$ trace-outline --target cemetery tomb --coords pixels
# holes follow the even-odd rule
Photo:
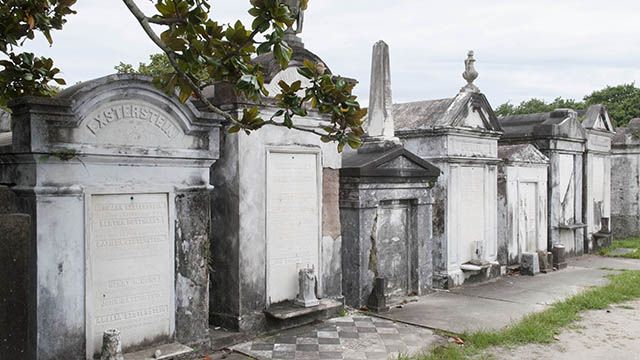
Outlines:
[[[375,311],[387,310],[387,299],[400,298],[412,294],[423,294],[432,287],[432,243],[431,239],[432,201],[430,190],[440,173],[439,169],[404,148],[395,134],[390,72],[389,46],[380,40],[373,47],[369,109],[362,146],[356,151],[346,151],[343,155],[343,167],[340,171],[340,212],[342,228],[342,238],[343,286],[346,303],[356,308],[366,306]]]
[[[518,145],[499,145],[498,150],[498,156],[504,162],[499,165],[498,180],[498,257],[501,264],[508,265],[514,265],[519,264],[523,253],[535,253],[539,251],[546,252],[548,247],[547,212],[547,185],[549,160],[533,145],[528,144]]]
[[[497,166],[500,161],[497,156],[497,145],[501,132],[501,127],[487,99],[473,83],[478,74],[474,67],[473,51],[465,61],[466,70],[463,76],[468,82],[455,97],[451,98],[394,105],[393,113],[395,120],[396,135],[402,139],[406,149],[438,167],[442,173],[433,189],[434,203],[433,213],[434,269],[434,287],[456,287],[466,281],[482,280],[500,274],[497,258]]]
[[[552,250],[554,245],[564,245],[567,256],[575,256],[582,255],[584,251],[584,231],[586,226],[582,221],[583,167],[583,158],[585,150],[586,133],[579,120],[576,112],[569,109],[560,109],[549,113],[544,113],[524,115],[516,115],[499,118],[505,133],[500,140],[500,145],[534,144],[549,160],[548,187],[547,205],[548,209],[548,250]]]
[[[53,98],[22,98],[10,103],[14,125],[10,143],[0,147],[0,182],[11,184],[21,211],[31,216],[33,224],[32,247],[25,245],[30,257],[27,305],[34,316],[26,323],[12,325],[27,328],[27,359],[91,358],[100,351],[104,330],[119,329],[125,352],[171,344],[180,352],[188,350],[183,344],[208,343],[208,257],[206,245],[209,237],[209,169],[218,157],[220,120],[212,114],[200,110],[191,101],[184,104],[156,89],[148,78],[134,75],[113,75],[70,87]]]
[[[611,142],[615,132],[605,105],[592,105],[585,111],[578,113],[582,120],[582,124],[586,131],[587,139],[584,158],[583,205],[583,223],[586,224],[584,248],[585,252],[593,251],[598,247],[597,240],[597,234],[603,231],[609,233],[610,228],[611,208]]]
[[[640,197],[628,195],[640,193],[640,119],[632,119],[626,127],[618,128],[615,136],[612,141],[611,176],[611,229],[616,238],[623,238],[640,236]]]
[[[342,282],[341,243],[338,195],[341,158],[334,143],[324,143],[315,135],[280,127],[267,126],[249,135],[243,134],[224,134],[222,140],[222,156],[211,170],[213,190],[212,205],[212,228],[220,230],[213,233],[211,244],[212,263],[210,308],[212,324],[234,330],[255,331],[278,328],[306,322],[335,311],[342,306]],[[297,80],[306,81],[297,71],[306,59],[321,63],[319,57],[307,50],[296,35],[288,32],[287,36],[294,50],[289,68],[283,70],[272,54],[264,54],[254,60],[265,69],[267,86],[272,96],[277,95],[277,83],[282,80],[290,84]],[[320,305],[306,309],[293,303],[299,292],[298,271],[313,268],[316,278],[316,295],[320,300]],[[238,97],[221,83],[216,86],[211,100],[216,104],[233,112],[246,105],[246,100]],[[269,118],[276,112],[275,99],[264,97],[258,105],[262,118]],[[295,119],[298,124],[311,127],[321,126],[327,119],[311,111],[308,117]]]

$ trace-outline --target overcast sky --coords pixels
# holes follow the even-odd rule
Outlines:
[[[480,1],[380,0],[311,0],[306,16],[303,37],[306,47],[323,58],[334,73],[358,79],[360,83],[356,91],[364,103],[368,97],[371,47],[380,38],[390,44],[394,102],[452,97],[464,83],[461,74],[464,69],[463,61],[469,48],[475,50],[479,77],[476,83],[495,106],[507,101],[514,103],[533,97],[550,100],[558,96],[578,99],[594,90],[610,85],[640,81],[640,0],[484,0]],[[69,84],[109,74],[120,61],[136,64],[147,59],[149,54],[158,52],[120,0],[80,0],[76,6],[78,14],[70,17],[64,30],[55,34],[52,48],[41,39],[30,43],[27,48],[41,55],[53,57]],[[249,0],[214,0],[212,17],[227,23],[238,18],[248,21]],[[150,12],[153,8],[150,0],[138,0]]]

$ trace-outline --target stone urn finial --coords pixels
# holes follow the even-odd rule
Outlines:
[[[467,82],[466,86],[462,88],[462,91],[472,91],[479,92],[479,88],[472,83],[478,78],[479,74],[475,68],[475,63],[476,61],[474,57],[474,51],[470,50],[467,55],[467,59],[465,61],[465,70],[462,75]]]

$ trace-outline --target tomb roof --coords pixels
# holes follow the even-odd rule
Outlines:
[[[521,138],[525,139],[548,138],[562,138],[582,140],[586,139],[586,133],[578,118],[578,113],[571,109],[558,109],[551,112],[517,115],[512,115],[498,118],[504,131],[503,139],[517,139]]]
[[[495,114],[485,95],[479,92],[469,91],[462,91],[453,98],[423,101],[394,105],[394,115],[397,131],[433,130],[441,128],[462,128],[467,127],[483,131],[500,131],[502,130]],[[477,112],[480,116],[482,125],[471,126],[465,122],[471,116],[473,112]]]
[[[532,144],[517,144],[515,145],[500,145],[498,148],[498,157],[503,160],[509,163],[518,163],[541,164],[549,164],[549,159],[543,154]]]
[[[621,127],[617,128],[616,135],[613,137],[612,142],[615,145],[640,145],[640,118],[632,119],[626,127]]]
[[[341,176],[353,177],[397,178],[403,180],[407,180],[412,178],[429,179],[435,180],[440,174],[440,170],[436,166],[405,149],[402,145],[388,150],[379,152],[365,152],[367,153],[355,152],[343,155],[342,166],[340,172]]]

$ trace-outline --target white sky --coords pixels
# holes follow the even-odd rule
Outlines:
[[[640,83],[640,28],[637,24],[640,13],[640,0],[469,0],[447,1],[412,0],[311,0],[306,16],[303,37],[306,47],[323,58],[334,73],[358,79],[360,83],[355,91],[367,107],[371,49],[376,41],[382,39],[390,45],[394,102],[452,97],[465,82],[461,77],[467,50],[474,49],[480,76],[476,83],[495,106],[507,101],[514,103],[533,97],[551,100],[557,96],[579,99],[593,90],[609,85],[633,82]],[[80,0],[76,6],[78,14],[70,17],[64,30],[54,34],[54,44],[50,48],[43,39],[29,43],[27,49],[53,58],[69,84],[110,74],[120,61],[135,64],[148,59],[148,55],[158,51],[142,31],[122,2],[117,0]],[[249,25],[249,0],[213,0],[214,11],[212,17],[226,23],[241,17]],[[151,0],[139,0],[140,5],[147,9],[153,9]]]

